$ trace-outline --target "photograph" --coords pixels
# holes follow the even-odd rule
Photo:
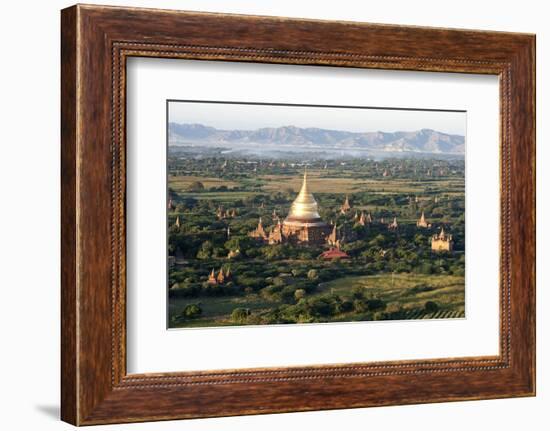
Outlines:
[[[2,2],[2,73],[1,242],[2,330],[0,431],[282,431],[393,430],[420,431],[550,431],[550,249],[550,142],[550,9],[545,2],[398,0],[392,2],[264,0],[107,0],[100,3],[31,0]]]
[[[184,328],[260,325],[465,318],[465,185],[466,111],[422,108],[342,106],[221,101],[167,100],[167,327]]]

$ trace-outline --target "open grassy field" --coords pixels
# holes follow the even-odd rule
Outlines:
[[[351,193],[359,191],[370,191],[375,194],[380,193],[384,194],[403,193],[420,194],[424,192],[427,182],[414,182],[404,179],[360,179],[349,177],[333,176],[329,173],[321,172],[308,172],[308,184],[312,192],[339,193]],[[266,191],[275,191],[290,188],[296,192],[300,189],[302,182],[302,176],[280,175],[267,175],[259,178],[265,180],[267,184],[262,189]],[[437,183],[439,187],[449,189],[449,184],[445,181],[441,181]]]
[[[341,193],[351,193],[355,191],[364,189],[366,181],[352,178],[332,178],[324,175],[322,176],[317,172],[308,172],[308,183],[309,187],[312,192]],[[291,189],[295,192],[299,191],[302,184],[302,176],[290,175],[264,175],[259,178],[267,184],[261,188],[267,192],[275,192],[287,189]]]
[[[198,303],[202,309],[202,313],[201,317],[193,320],[186,321],[185,327],[198,327],[228,325],[235,325],[230,319],[231,312],[236,308],[241,307],[245,307],[251,310],[252,312],[267,309],[277,304],[267,300],[257,294],[250,294],[245,296],[219,297],[209,297],[188,299],[172,298],[169,304],[169,317],[176,315],[184,309],[186,305]]]
[[[210,188],[215,187],[225,186],[229,188],[238,186],[239,184],[236,182],[224,179],[212,177],[196,176],[187,175],[183,176],[170,176],[168,181],[171,188],[177,192],[185,192],[192,183],[197,181],[202,183],[206,189]]]
[[[464,277],[443,275],[389,274],[377,274],[379,275],[347,277],[321,284],[309,297],[321,296],[329,293],[344,296],[351,296],[353,289],[358,286],[364,288],[365,295],[376,297],[386,302],[388,309],[402,309],[399,319],[412,319],[464,317]],[[201,317],[186,321],[184,327],[198,327],[236,325],[229,317],[234,308],[243,307],[250,309],[251,313],[268,310],[276,307],[281,304],[276,301],[271,301],[255,293],[243,296],[225,297],[205,297],[188,299],[182,298],[171,298],[169,306],[169,314],[170,318],[177,315],[189,304],[199,304],[202,310]],[[345,314],[333,321],[363,320],[362,315],[349,315]],[[427,301],[433,301],[439,306],[438,310],[433,312],[423,311]],[[177,323],[170,327],[178,327]]]
[[[423,195],[428,187],[443,191],[447,194],[451,195],[464,193],[464,181],[460,179],[439,179],[432,181],[424,181],[420,182],[396,178],[362,179],[347,177],[335,177],[323,171],[308,172],[308,181],[310,189],[316,193],[351,193],[361,191],[368,191],[374,194],[397,194],[404,193],[418,195]],[[230,188],[247,185],[247,180],[238,181],[219,178],[198,176],[170,176],[168,185],[176,192],[185,194],[190,184],[197,181],[202,183],[206,189],[223,186]],[[258,183],[263,183],[261,190],[268,193],[291,189],[298,193],[302,183],[302,176],[292,175],[262,175],[257,178]],[[197,198],[202,198],[201,194],[192,194]]]
[[[236,200],[243,199],[247,197],[254,196],[258,194],[257,192],[247,191],[230,191],[220,192],[214,191],[216,192],[205,192],[199,193],[183,192],[178,194],[183,198],[193,198],[199,200],[212,200],[221,203],[230,203]]]
[[[464,276],[409,274],[378,274],[380,275],[348,277],[321,284],[316,295],[320,295],[324,293],[347,294],[356,286],[362,287],[366,293],[376,296],[388,303],[410,309],[423,307],[427,301],[435,301],[442,310],[456,310],[464,311]]]

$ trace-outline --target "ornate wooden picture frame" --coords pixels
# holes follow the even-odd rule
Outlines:
[[[522,34],[231,15],[79,5],[62,10],[61,46],[62,50],[62,224],[62,385],[61,416],[64,421],[78,425],[377,406],[535,395],[535,36]],[[500,282],[500,355],[494,356],[237,370],[143,374],[126,373],[126,234],[125,230],[126,154],[126,59],[137,56],[164,58],[309,65],[326,65],[353,68],[493,74],[500,78],[501,219]]]

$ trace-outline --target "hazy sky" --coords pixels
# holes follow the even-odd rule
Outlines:
[[[462,135],[466,134],[466,112],[393,110],[369,108],[365,109],[322,107],[285,106],[269,105],[250,105],[239,103],[223,104],[203,102],[198,103],[182,102],[169,102],[169,121],[180,123],[198,123],[220,129],[254,130],[264,127],[278,127],[291,125],[304,128],[309,127],[360,132],[385,131],[383,132],[410,131],[427,128],[446,133]]]

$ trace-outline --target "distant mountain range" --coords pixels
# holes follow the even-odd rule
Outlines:
[[[354,132],[316,128],[301,128],[293,126],[286,126],[274,128],[262,128],[255,130],[222,130],[200,124],[183,124],[171,122],[169,126],[169,145],[211,146],[237,148],[241,150],[258,150],[259,145],[267,150],[281,149],[286,150],[312,150],[335,151],[363,151],[375,154],[412,153],[451,155],[464,155],[465,149],[465,136],[448,134],[429,129],[403,132]]]

